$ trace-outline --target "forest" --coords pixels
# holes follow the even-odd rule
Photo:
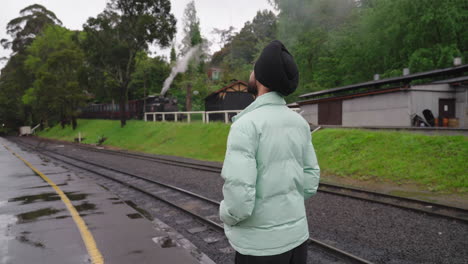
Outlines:
[[[298,91],[286,98],[288,102],[295,102],[300,94],[372,80],[374,74],[380,74],[381,78],[400,76],[403,68],[409,68],[412,73],[442,68],[451,67],[454,57],[461,57],[465,64],[468,58],[468,0],[268,0],[274,11],[261,10],[241,28],[214,28],[212,33],[218,36],[220,50],[210,51],[213,44],[201,32],[195,1],[189,2],[180,22],[173,17],[170,0],[109,0],[105,9],[95,17],[90,17],[80,30],[70,30],[63,26],[60,18],[44,6],[36,4],[25,7],[16,18],[9,22],[6,29],[10,39],[1,39],[1,45],[12,52],[1,72],[0,79],[0,130],[7,131],[22,125],[34,125],[40,122],[50,126],[67,119],[75,127],[82,107],[90,103],[102,103],[115,102],[123,110],[127,101],[161,93],[164,81],[172,69],[193,47],[197,47],[197,55],[191,59],[185,72],[177,75],[169,90],[169,94],[177,98],[180,110],[187,110],[185,102],[188,91],[193,91],[191,110],[204,110],[204,97],[235,79],[247,81],[256,59],[265,45],[275,39],[281,40],[293,55],[300,70],[300,81]],[[149,51],[154,46],[172,49],[168,57]],[[222,72],[220,79],[214,80],[207,75],[209,68],[219,68]],[[184,38],[178,43],[174,42],[178,22],[182,24]],[[125,126],[127,120],[123,119],[120,125]]]

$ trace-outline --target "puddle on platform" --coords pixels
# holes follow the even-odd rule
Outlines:
[[[153,216],[147,211],[137,206],[134,202],[126,200],[125,203],[134,209],[146,218],[152,221],[153,220],[154,220]]]
[[[78,201],[86,199],[89,194],[83,193],[69,192],[65,192],[66,196],[72,201]]]
[[[96,205],[91,203],[85,202],[81,204],[76,206],[75,207],[78,212],[81,212],[90,210],[94,210],[96,209]]]
[[[46,192],[48,193],[44,193],[33,195],[22,196],[13,198],[8,200],[10,202],[22,202],[22,204],[30,204],[39,201],[45,201],[43,202],[51,201],[55,201],[60,200],[60,198],[57,193],[53,192]],[[72,192],[67,192],[66,195],[71,201],[76,201],[83,200],[87,198],[88,194]]]
[[[39,242],[31,241],[26,235],[22,235],[15,238],[20,242],[34,247],[41,248],[45,248],[45,245],[43,243]]]
[[[20,224],[35,221],[40,217],[49,216],[56,214],[64,210],[59,210],[52,208],[42,208],[44,209],[39,209],[34,211],[18,214],[17,217],[18,218],[17,223]]]
[[[47,188],[51,188],[51,186],[49,185],[39,185],[41,186],[28,187],[23,189],[34,189]],[[57,186],[65,186],[69,184],[67,183],[63,183],[61,184],[57,184]]]
[[[48,163],[50,162],[50,159],[46,158],[47,157],[40,156],[40,159],[45,162]]]
[[[101,184],[98,184],[99,186],[108,191],[110,191],[109,188],[108,188]]]
[[[127,216],[131,219],[139,219],[144,217],[142,216],[138,213],[134,213],[132,214],[127,214]]]
[[[17,202],[21,201],[23,205],[24,204],[29,204],[33,203],[37,201],[55,201],[60,200],[60,198],[57,193],[53,192],[49,192],[47,193],[43,193],[35,195],[30,195],[17,197],[7,200],[10,202]]]
[[[58,216],[54,218],[56,219],[60,219],[58,220],[62,219],[65,219],[70,217],[72,216],[66,215],[62,216]]]

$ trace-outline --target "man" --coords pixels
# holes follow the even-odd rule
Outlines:
[[[221,175],[225,181],[223,188],[224,199],[220,206],[220,217],[225,225],[225,233],[236,252],[235,264],[247,263],[264,264],[293,264],[306,263],[307,255],[307,241],[309,234],[304,201],[316,193],[319,182],[319,168],[311,139],[310,126],[301,116],[288,108],[282,96],[286,96],[294,92],[298,85],[299,73],[293,58],[281,42],[275,41],[266,46],[256,63],[248,85],[249,92],[256,94],[256,100],[234,118],[228,138],[226,155]]]

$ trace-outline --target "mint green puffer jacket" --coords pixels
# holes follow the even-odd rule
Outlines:
[[[234,249],[243,255],[263,256],[281,254],[298,246],[308,239],[309,235],[304,200],[315,194],[318,188],[320,171],[311,139],[310,129],[305,119],[287,107],[283,98],[277,92],[270,92],[259,97],[243,111],[233,118],[233,123],[228,137],[226,154],[221,175],[225,181],[223,188],[224,199],[220,206],[220,217],[225,225],[225,233]]]

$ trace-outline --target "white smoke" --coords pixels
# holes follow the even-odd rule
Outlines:
[[[165,94],[169,88],[177,74],[185,72],[187,70],[188,64],[191,58],[199,52],[199,50],[200,46],[198,45],[193,47],[181,58],[181,59],[177,61],[176,65],[173,67],[169,76],[164,82],[163,87],[161,93],[161,95],[165,95]]]

